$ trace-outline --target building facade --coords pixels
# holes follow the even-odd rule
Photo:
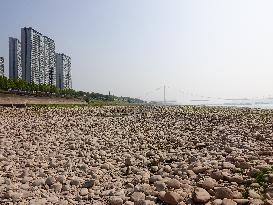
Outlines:
[[[4,57],[0,57],[0,76],[4,76]]]
[[[33,82],[37,84],[49,84],[56,85],[56,74],[55,51],[55,44],[53,40],[43,35],[37,31],[31,28],[25,28],[27,27],[21,29],[21,34],[22,56],[22,69],[23,79],[29,82]]]
[[[55,45],[54,40],[51,39],[45,36],[44,37],[44,70],[42,75],[44,76],[43,83],[45,84],[56,85],[56,68],[55,49]]]
[[[19,40],[15,38],[10,37],[9,40],[9,78],[18,79],[22,79],[22,69],[21,52],[21,44]]]
[[[40,72],[42,69],[42,65],[41,61],[43,46],[43,38],[42,34],[38,32],[31,28],[22,28],[21,31],[21,35],[22,57],[22,69],[23,79],[29,82],[33,82],[39,84],[40,84],[41,80],[41,76]]]
[[[56,86],[61,89],[72,88],[72,84],[71,69],[71,58],[68,56],[64,54],[61,54],[57,53],[56,56]]]

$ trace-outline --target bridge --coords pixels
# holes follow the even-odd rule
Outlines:
[[[267,97],[263,96],[263,97],[241,98],[225,98],[208,96],[200,95],[190,91],[179,89],[173,88],[167,85],[163,85],[161,86],[153,89],[147,92],[142,96],[137,97],[148,102],[149,102],[166,105],[171,104],[182,104],[176,99],[167,99],[167,95],[169,91],[173,90],[177,90],[176,96],[177,96],[182,99],[187,99],[188,104],[243,104],[253,104],[253,105],[258,103],[265,104],[273,104],[273,97],[269,95]],[[153,99],[154,94],[155,95],[157,100]]]

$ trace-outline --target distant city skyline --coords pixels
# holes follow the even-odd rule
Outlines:
[[[85,0],[79,1],[67,0],[49,0],[45,1],[37,0],[2,0],[1,5],[1,11],[0,56],[5,56],[5,68],[8,69],[8,37],[21,38],[17,28],[32,27],[52,38],[56,43],[56,52],[62,52],[71,57],[73,66],[72,72],[73,80],[73,87],[77,90],[92,91],[106,94],[110,91],[113,95],[122,96],[140,97],[148,100],[163,100],[163,91],[156,88],[166,85],[166,99],[180,101],[200,98],[195,96],[207,96],[213,98],[250,98],[268,96],[273,96],[273,37],[273,26],[271,25],[273,2],[269,0],[260,1],[252,0],[206,0],[202,1],[194,0],[149,0],[128,1],[120,0],[93,1]]]
[[[55,48],[55,44],[54,40],[44,35],[31,27],[25,27],[21,29],[21,41],[13,37],[9,37],[9,72],[8,77],[14,79],[21,79],[31,83],[53,85],[59,88],[63,89],[68,88],[72,88],[71,63],[71,58],[64,54],[60,54],[56,53]],[[2,65],[0,74],[4,72],[4,69]],[[58,58],[59,55],[62,58]],[[4,60],[2,60],[3,65]]]

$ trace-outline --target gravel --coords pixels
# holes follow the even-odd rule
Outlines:
[[[161,106],[110,106],[105,107],[45,108],[0,108],[0,204],[89,204],[102,205],[106,204],[119,205],[144,204],[142,205],[165,204],[178,205],[189,204],[273,204],[273,172],[272,168],[273,162],[273,111],[255,109],[235,108]]]

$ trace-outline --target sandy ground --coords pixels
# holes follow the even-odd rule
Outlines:
[[[79,100],[73,99],[57,98],[41,97],[27,96],[23,96],[11,94],[8,94],[0,93],[0,105],[18,104],[85,104],[85,102]]]

